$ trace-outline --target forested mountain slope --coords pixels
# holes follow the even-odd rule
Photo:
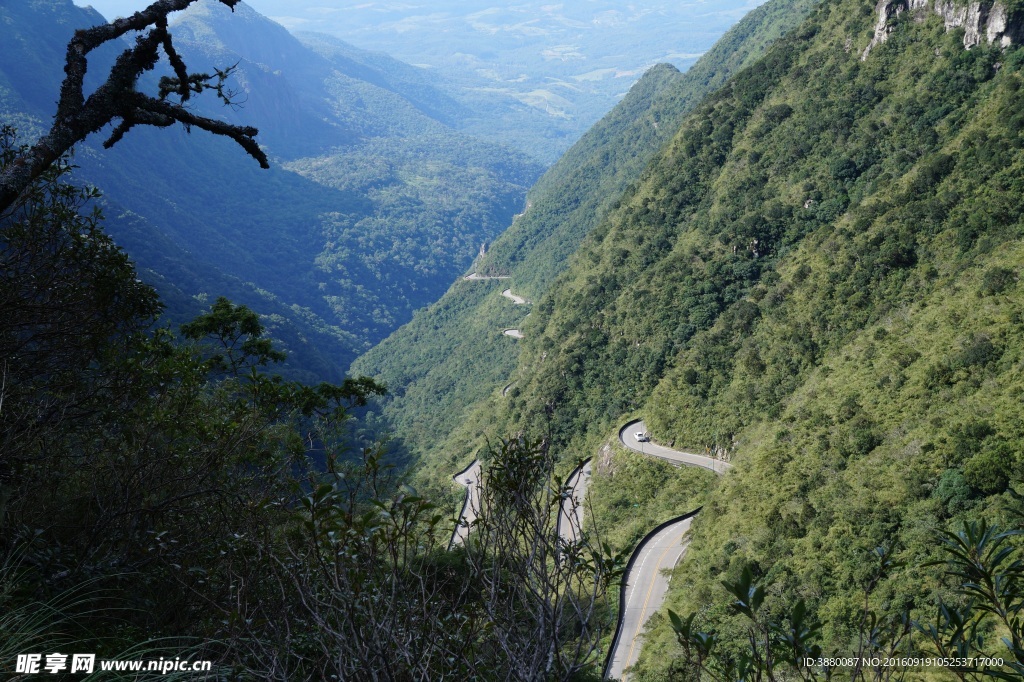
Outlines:
[[[99,151],[99,137],[78,148],[80,180],[98,185],[106,196],[109,230],[160,289],[174,319],[190,317],[208,297],[224,294],[267,315],[268,325],[293,354],[293,365],[308,377],[339,376],[353,358],[410,317],[413,310],[437,299],[475,255],[481,242],[494,238],[523,204],[525,190],[539,174],[541,166],[514,152],[458,134],[445,124],[463,111],[413,67],[327,39],[310,38],[310,47],[242,3],[232,12],[218,2],[197,2],[171,28],[180,53],[189,65],[208,70],[236,65],[230,84],[238,106],[224,107],[212,97],[197,106],[206,115],[261,128],[259,140],[273,160],[271,171],[260,171],[229,142],[179,130],[135,130],[110,151]],[[16,125],[27,138],[48,123],[59,88],[66,42],[75,28],[103,20],[95,12],[73,6],[69,0],[49,0],[0,6],[6,39],[0,49],[0,107],[4,122]],[[106,51],[96,57],[88,73],[103,77],[116,51]]]
[[[513,340],[501,335],[502,328],[517,326],[529,312],[529,306],[513,306],[498,293],[511,284],[515,292],[533,301],[540,300],[589,231],[600,222],[627,186],[638,178],[651,159],[677,129],[686,113],[732,74],[761,55],[769,43],[800,22],[817,2],[813,0],[773,0],[750,12],[684,75],[668,64],[654,67],[635,85],[626,97],[545,173],[529,193],[527,208],[495,242],[475,266],[482,274],[511,276],[511,280],[457,281],[438,303],[428,308],[354,364],[353,371],[379,377],[389,386],[390,394],[383,402],[383,412],[413,451],[428,458],[430,465],[441,464],[441,472],[465,458],[472,447],[462,440],[456,445],[444,441],[466,421],[467,411],[480,400],[485,414],[490,408],[486,402],[511,381],[519,349]]]
[[[695,522],[689,558],[676,570],[674,609],[699,613],[699,627],[716,629],[731,643],[746,637],[722,581],[737,582],[745,566],[768,582],[768,610],[807,598],[813,614],[825,622],[824,645],[834,652],[854,651],[875,546],[888,546],[905,566],[873,586],[869,606],[885,616],[934,608],[942,569],[922,567],[937,552],[934,531],[967,516],[1000,519],[1004,506],[1021,509],[1012,489],[1022,483],[1024,294],[1019,284],[1024,214],[1024,58],[1017,41],[1024,19],[1013,5],[978,14],[948,3],[878,4],[852,0],[831,0],[693,111],[658,158],[594,229],[523,325],[517,389],[464,432],[546,434],[566,455],[589,455],[629,414],[643,414],[656,439],[719,453],[735,464]],[[660,679],[670,655],[648,656],[651,679]],[[613,473],[598,467],[596,480]]]

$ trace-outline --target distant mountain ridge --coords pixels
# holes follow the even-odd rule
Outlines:
[[[447,125],[455,126],[460,118],[466,115],[465,107],[454,99],[434,83],[434,79],[423,70],[379,52],[371,52],[357,48],[331,35],[313,32],[295,32],[295,36],[308,48],[321,55],[337,68],[351,77],[370,83],[376,86],[399,94],[426,115]]]
[[[412,67],[326,39],[312,37],[313,50],[241,2],[233,13],[221,4],[204,0],[180,15],[172,28],[180,52],[192,67],[207,70],[237,64],[232,83],[239,106],[225,108],[211,98],[200,98],[197,105],[204,114],[261,128],[260,140],[275,161],[272,171],[262,172],[228,142],[179,130],[135,130],[111,151],[98,151],[99,136],[77,149],[78,176],[104,190],[110,230],[161,290],[175,320],[191,316],[211,296],[225,294],[266,314],[271,328],[293,354],[292,369],[308,376],[339,376],[352,358],[442,293],[447,284],[468,265],[482,242],[492,240],[521,208],[525,192],[541,168],[523,155],[455,133],[443,120],[459,117],[459,109]],[[0,49],[0,113],[28,136],[46,126],[59,87],[66,43],[75,27],[97,23],[103,18],[66,0],[49,0],[0,7],[6,38]],[[95,57],[89,74],[103,74],[118,50],[111,45]]]
[[[658,63],[669,63],[685,71],[734,23],[764,0],[725,0],[715,3],[682,3],[663,0],[623,3],[610,0],[564,3],[529,0],[513,3],[491,3],[480,0],[436,0],[432,2],[371,2],[334,6],[312,0],[254,0],[254,5],[292,30],[328,32],[363,48],[380,49],[441,76],[450,84],[452,95],[474,111],[461,122],[461,130],[511,145],[552,164],[592,125],[613,107],[646,70]]]
[[[357,143],[359,137],[393,133],[412,134],[440,128],[468,112],[434,85],[426,73],[385,55],[360,50],[334,37],[312,33],[298,37],[241,2],[232,11],[219,3],[199,2],[189,7],[171,26],[172,33],[196,62],[209,68],[237,63],[238,87],[251,95],[233,114],[241,121],[262,125],[261,140],[287,159],[306,151],[321,152],[332,147]],[[360,98],[358,88],[378,89],[393,94],[386,111]],[[421,115],[400,111],[411,106]],[[264,88],[275,94],[271,97],[263,96]]]

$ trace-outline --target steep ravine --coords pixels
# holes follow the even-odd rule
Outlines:
[[[627,669],[637,661],[643,642],[643,630],[651,616],[661,608],[668,590],[671,570],[684,557],[688,543],[687,537],[692,519],[699,513],[699,508],[659,524],[637,544],[629,560],[621,581],[619,605],[615,631],[604,665],[604,679],[629,680]],[[680,466],[692,466],[707,469],[721,475],[731,469],[731,464],[713,457],[679,451],[653,442],[650,438],[639,440],[636,433],[646,433],[646,427],[642,420],[632,420],[618,430],[618,441],[627,449]],[[583,528],[583,510],[587,502],[587,491],[592,472],[592,460],[588,459],[573,470],[566,479],[565,487],[571,492],[561,504],[556,534],[565,542],[574,542]],[[482,466],[479,460],[475,460],[452,478],[457,484],[466,488],[465,498],[452,537],[450,547],[463,544],[468,537],[479,510],[483,479]]]

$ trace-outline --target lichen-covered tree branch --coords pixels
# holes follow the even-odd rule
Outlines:
[[[64,79],[55,116],[50,130],[22,153],[0,173],[0,213],[6,212],[23,192],[48,168],[75,145],[111,123],[118,122],[104,145],[108,149],[136,125],[170,126],[177,123],[233,139],[264,168],[269,168],[269,161],[255,140],[258,130],[254,127],[234,125],[195,114],[183,107],[192,95],[211,88],[227,102],[223,84],[230,68],[213,74],[191,73],[174,48],[167,24],[168,14],[186,8],[196,0],[158,0],[132,16],[76,32],[67,49]],[[99,46],[122,38],[131,32],[139,32],[134,45],[119,56],[104,83],[87,97],[83,89],[89,54]],[[158,96],[151,96],[137,90],[138,77],[157,66],[161,52],[166,56],[175,75],[161,78]],[[232,9],[240,0],[218,0]]]

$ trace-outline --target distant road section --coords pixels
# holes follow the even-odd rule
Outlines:
[[[623,582],[624,598],[620,603],[625,604],[620,617],[620,626],[612,645],[612,650],[605,673],[605,679],[627,679],[623,670],[636,663],[642,644],[642,634],[644,623],[662,606],[668,589],[669,578],[662,570],[672,569],[684,554],[689,543],[683,539],[690,527],[692,516],[662,526],[643,540],[631,559]]]
[[[529,303],[526,299],[519,296],[512,294],[511,288],[509,288],[502,291],[502,296],[512,301],[516,305],[521,305]]]
[[[525,338],[521,331],[518,329],[504,329],[502,333],[507,336],[518,339],[522,339]]]
[[[471,524],[475,521],[480,510],[480,503],[482,487],[482,470],[480,461],[476,459],[467,468],[453,477],[454,481],[467,489],[466,496],[460,517],[453,533],[449,548],[463,544],[468,536]]]
[[[507,396],[508,393],[510,389],[514,386],[515,382],[514,382],[507,384],[502,390],[502,395],[503,397]]]
[[[571,496],[562,502],[557,523],[558,536],[567,543],[576,542],[582,529],[583,515],[583,507],[592,473],[592,460],[588,460],[572,471],[565,484],[571,491]]]
[[[620,429],[619,436],[620,441],[625,447],[643,454],[678,464],[705,468],[720,474],[733,467],[730,463],[703,455],[678,451],[649,441],[641,442],[636,439],[636,432],[648,433],[647,428],[642,420],[636,420],[628,423]]]
[[[505,280],[512,278],[509,276],[489,276],[481,275],[475,272],[463,277],[463,280],[469,281],[490,280]]]

